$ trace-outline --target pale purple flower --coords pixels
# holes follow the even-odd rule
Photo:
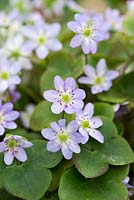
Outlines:
[[[69,114],[70,114],[74,113],[77,109],[81,109],[84,105],[83,101],[82,101],[85,97],[85,91],[81,89],[77,89],[76,87],[76,83],[74,79],[70,77],[64,80],[59,76],[55,76],[54,81],[54,86],[56,90],[51,90],[45,91],[43,95],[46,100],[52,102],[53,102],[51,109],[53,113],[58,114],[64,111]]]
[[[3,142],[0,142],[0,152],[4,152],[4,161],[6,165],[11,165],[14,159],[15,158],[21,162],[25,162],[27,159],[27,155],[24,149],[24,148],[28,148],[33,146],[34,145],[23,137],[16,135],[9,135],[9,134],[4,138]]]
[[[19,84],[21,81],[20,77],[16,74],[20,72],[21,68],[20,64],[18,62],[12,63],[8,60],[5,58],[1,58],[0,61],[0,92],[2,92],[6,91],[9,87]]]
[[[21,96],[20,92],[16,91],[16,87],[13,85],[14,86],[10,86],[9,91],[9,92],[12,102],[14,102],[14,103],[18,101],[21,97]]]
[[[23,126],[28,129],[29,127],[30,129],[30,120],[33,112],[35,108],[35,105],[33,104],[28,104],[25,109],[25,110],[20,112],[20,116]]]
[[[41,23],[37,23],[33,26],[26,26],[22,28],[22,31],[25,36],[29,39],[25,44],[26,47],[27,45],[27,49],[34,50],[35,50],[36,54],[38,57],[38,58],[42,59],[46,58],[50,51],[57,51],[61,50],[62,46],[61,42],[56,38],[60,31],[60,24],[58,23],[54,23],[50,25],[51,24]]]
[[[134,0],[127,0],[127,6],[128,10],[131,10],[129,11],[134,10]]]
[[[66,127],[66,120],[64,119],[62,119],[57,122],[59,123],[53,122],[50,124],[51,128],[46,128],[41,131],[42,136],[50,141],[47,144],[47,150],[52,152],[56,152],[60,150],[61,149],[63,156],[67,159],[71,159],[73,155],[73,151],[75,153],[80,153],[80,147],[78,144],[82,142],[83,138],[81,136],[77,131],[78,129],[78,125],[75,120],[70,122]]]
[[[4,46],[0,49],[0,54],[1,56],[5,56],[9,58],[14,62],[18,62],[22,68],[29,70],[32,68],[32,64],[31,63],[30,58],[32,54],[31,54],[32,52],[26,48],[24,42],[24,37],[20,34],[18,34],[10,38],[7,38],[9,39],[5,42]]]
[[[18,14],[16,10],[13,10],[11,13],[7,14],[4,12],[0,12],[0,27],[9,27],[11,24],[16,18]]]
[[[90,52],[94,54],[97,50],[97,43],[100,41],[108,39],[109,35],[108,32],[104,31],[103,24],[104,26],[103,16],[100,14],[97,15],[92,17],[87,15],[81,14],[77,14],[74,16],[75,20],[76,21],[72,21],[67,24],[68,28],[76,34],[72,39],[70,43],[70,46],[73,48],[80,46],[82,47],[82,50],[84,54],[89,54]]]
[[[85,65],[84,70],[84,74],[85,72],[86,76],[83,76],[78,79],[78,82],[83,84],[87,84],[91,85],[91,90],[92,94],[94,94],[101,93],[101,92],[109,90],[112,85],[112,80],[113,80],[119,76],[119,72],[114,70],[107,70],[106,62],[105,59],[100,59],[98,63],[97,64],[96,69],[89,65]]]
[[[129,184],[130,178],[127,176],[123,181],[123,182],[127,188],[128,190],[128,196],[130,197],[134,194],[134,186]],[[132,188],[133,190],[131,190]]]
[[[121,31],[122,29],[122,25],[124,17],[120,15],[120,11],[117,9],[113,9],[107,8],[105,14],[105,19],[107,24],[107,28],[108,30],[113,29],[111,30]]]
[[[97,116],[93,116],[94,112],[94,105],[92,103],[88,103],[85,107],[84,110],[78,110],[76,113],[76,120],[79,126],[79,134],[80,132],[83,137],[84,137],[83,142],[84,145],[89,139],[89,135],[90,136],[96,140],[101,143],[104,143],[104,137],[100,131],[96,129],[102,126],[103,124],[102,120],[98,117]]]
[[[2,105],[1,101],[0,103],[0,135],[3,135],[5,131],[5,127],[7,129],[16,129],[17,127],[16,123],[13,121],[16,120],[19,116],[19,112],[13,110],[13,104],[9,102]]]

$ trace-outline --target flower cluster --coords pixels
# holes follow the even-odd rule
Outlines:
[[[86,96],[84,90],[76,88],[76,83],[74,79],[70,77],[68,78],[64,81],[60,76],[56,76],[54,79],[54,84],[56,91],[54,90],[49,90],[44,92],[44,98],[49,101],[53,103],[51,109],[53,113],[58,114],[62,112],[67,112],[65,113],[70,114],[75,113],[76,117],[75,116],[75,120],[71,121],[66,127],[66,120],[64,119],[60,119],[57,124],[55,121],[50,124],[51,128],[46,128],[41,131],[43,137],[49,140],[47,144],[47,150],[52,152],[56,152],[60,150],[61,149],[63,156],[67,159],[71,159],[73,155],[72,153],[80,153],[80,148],[79,143],[85,144],[89,139],[89,135],[90,136],[95,139],[100,143],[104,143],[104,137],[100,131],[96,129],[102,126],[103,124],[102,120],[98,117],[93,117],[94,112],[94,108],[93,104],[89,103],[85,106],[84,110],[82,110],[84,104],[83,100]]]

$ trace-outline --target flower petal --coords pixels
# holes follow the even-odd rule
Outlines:
[[[57,51],[61,50],[63,46],[62,45],[62,44],[59,40],[55,39],[49,39],[47,42],[47,46],[50,51]]]
[[[13,104],[11,103],[6,103],[1,107],[3,112],[6,113],[12,110],[13,108]]]
[[[81,29],[80,24],[74,21],[71,21],[67,23],[67,27],[72,31],[76,33],[81,33]]]
[[[65,80],[65,85],[64,83],[65,87],[65,90],[68,89],[74,90],[76,87],[76,83],[74,79],[70,77]]]
[[[54,140],[56,138],[56,134],[53,130],[49,128],[44,128],[46,129],[42,129],[41,132],[42,136],[47,139],[50,140]]]
[[[59,126],[60,125],[55,122],[51,122],[50,125],[53,130],[57,133],[61,131]]]
[[[64,83],[63,79],[59,76],[55,76],[54,81],[54,86],[56,90],[58,90],[63,91],[64,89]]]
[[[91,118],[93,116],[94,112],[94,105],[92,103],[88,103],[88,105],[87,103],[84,109],[84,115],[87,115]]]
[[[87,77],[83,77],[85,76],[81,77],[78,79],[79,84],[80,83],[85,84],[90,84],[90,79]]]
[[[76,99],[73,105],[74,108],[77,109],[82,109],[84,105],[84,102],[82,100]]]
[[[76,89],[74,90],[75,98],[80,99],[84,99],[86,96],[86,94],[84,90],[82,89]]]
[[[72,142],[74,141],[69,141],[69,148],[72,152],[76,153],[80,153],[81,149],[80,151],[80,146],[76,143]]]
[[[16,129],[17,127],[16,123],[14,122],[4,122],[3,124],[5,128],[10,129]]]
[[[70,42],[70,46],[73,48],[80,46],[81,46],[83,39],[82,40],[82,35],[80,34],[78,34],[74,36]]]
[[[0,153],[4,151],[5,151],[5,143],[4,142],[0,142]]]
[[[16,120],[19,116],[19,112],[15,111],[10,111],[12,112],[8,112],[8,113],[4,115],[4,119],[7,121],[11,121]]]
[[[19,148],[17,152],[16,150],[14,153],[15,158],[22,162],[25,162],[27,159],[27,155],[24,149],[23,148]]]
[[[92,46],[91,45],[90,41],[86,39],[86,40],[83,41],[82,46],[82,50],[84,54],[89,54],[91,51]]]
[[[14,157],[13,153],[10,151],[8,151],[4,153],[4,161],[6,165],[11,165],[13,161]]]
[[[22,139],[21,142],[21,146],[24,148],[28,148],[33,146],[33,144],[27,140],[26,139]]]
[[[76,109],[72,106],[70,105],[68,105],[68,106],[64,108],[64,111],[69,114],[70,114],[74,113]]]
[[[4,134],[5,130],[3,126],[1,124],[0,126],[0,136]]]
[[[66,120],[64,119],[60,119],[58,122],[60,128],[63,129],[65,128]]]
[[[88,134],[93,138],[100,142],[100,143],[104,143],[104,137],[100,131],[94,129],[90,129],[89,127],[88,132]]]
[[[63,155],[67,160],[71,159],[73,154],[71,150],[70,150],[66,144],[63,144],[61,148],[62,153]]]
[[[47,144],[47,150],[51,152],[56,152],[60,150],[60,147],[58,143],[57,143],[53,140],[54,141],[49,141]]]
[[[106,73],[106,78],[109,80],[113,80],[119,76],[119,72],[117,71],[113,71],[115,70],[111,71],[113,70],[109,71]]]
[[[64,105],[59,104],[61,103],[56,102],[52,104],[51,109],[53,113],[57,114],[61,113],[64,109]]]
[[[98,85],[95,85],[91,87],[91,93],[94,94],[95,94],[103,92],[103,88],[102,87]]]
[[[39,46],[36,50],[36,53],[38,57],[38,58],[42,59],[46,58],[49,52],[49,50],[43,45]]]
[[[92,117],[90,120],[90,127],[93,128],[98,128],[103,125],[103,124],[102,120],[98,117]]]
[[[58,92],[54,90],[47,90],[49,91],[45,91],[43,94],[44,98],[48,101],[52,102],[56,102],[55,101],[58,96]]]
[[[72,133],[76,132],[78,129],[78,125],[76,121],[77,120],[74,120],[72,121],[67,125],[66,130],[67,132]]]
[[[98,76],[103,76],[106,72],[107,70],[106,63],[105,59],[100,59],[98,63],[97,64],[96,69]]]

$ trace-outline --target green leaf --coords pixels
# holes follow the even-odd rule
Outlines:
[[[109,104],[105,103],[101,103],[97,102],[98,103],[94,103],[94,111],[95,111],[94,115],[102,115],[108,117],[109,119],[113,119],[114,115],[114,111],[112,106]]]
[[[99,99],[103,100],[104,101],[115,103],[121,103],[125,101],[132,101],[133,103],[134,99],[134,94],[133,89],[134,81],[134,77],[133,72],[128,74],[127,74],[122,77],[115,82],[117,83],[113,85],[113,86],[108,92],[102,93],[98,95]]]
[[[36,106],[34,111],[31,117],[30,124],[31,129],[35,131],[39,131],[44,128],[49,127],[50,127],[50,122],[54,121],[58,121],[61,117],[61,114],[57,115],[53,114],[51,110],[51,105],[53,104],[46,101],[43,101],[41,102]]]
[[[75,154],[74,159],[74,163],[76,167],[81,174],[87,178],[90,178],[99,176],[103,174],[108,170],[109,164],[114,165],[123,165],[128,164],[134,161],[134,155],[129,145],[126,140],[121,137],[122,136],[117,135],[117,131],[113,122],[106,118],[102,117],[101,117],[103,121],[103,126],[99,129],[104,136],[105,140],[103,144],[101,144],[93,139],[90,138],[89,142],[81,147],[81,153],[79,154]]]
[[[42,94],[44,90],[52,89],[54,87],[53,84],[53,80],[56,75],[60,75],[62,78],[66,78],[70,76],[74,78],[76,78],[82,73],[84,62],[81,56],[80,56],[76,58],[72,54],[65,52],[58,52],[60,53],[56,53],[50,57],[50,60],[48,68],[43,74],[41,77],[40,82],[40,86],[41,92]]]
[[[113,167],[104,175],[100,177],[92,179],[87,179],[87,180],[78,173],[74,168],[69,170],[65,172],[61,179],[59,189],[59,196],[60,200],[69,200],[67,199],[76,200],[126,200],[128,195],[127,189],[126,188],[122,182],[125,177],[127,176],[128,172],[128,166],[123,166],[121,167]]]
[[[127,14],[129,15],[126,15],[123,21],[123,28],[124,32],[131,36],[134,36],[134,15]]]
[[[6,166],[3,162],[3,156],[1,153],[0,158],[0,179],[1,187],[5,188],[9,193],[13,194],[13,195],[23,199],[33,200],[37,200],[41,198],[44,194],[47,191],[52,179],[52,176],[50,170],[46,168],[51,168],[56,166],[61,160],[62,156],[60,152],[56,153],[51,153],[46,150],[46,141],[42,140],[36,140],[31,142],[35,145],[31,148],[26,149],[28,157],[27,161],[21,164],[17,164],[19,163],[14,161],[12,165],[10,166]]]

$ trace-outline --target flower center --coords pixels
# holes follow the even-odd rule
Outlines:
[[[13,51],[12,53],[12,57],[18,58],[20,54],[19,53],[18,51]]]
[[[71,101],[71,97],[68,95],[70,94],[66,94],[62,96],[62,101],[65,103],[69,103]]]
[[[84,36],[88,37],[89,35],[90,37],[91,31],[90,29],[89,29],[85,29],[83,32]]]
[[[58,139],[62,142],[66,142],[68,140],[68,136],[67,133],[59,133],[58,135]]]
[[[95,81],[97,85],[98,84],[102,84],[103,80],[102,77],[97,77]]]
[[[41,44],[45,43],[46,39],[42,36],[41,37],[40,36],[38,40],[39,42]]]
[[[6,18],[3,18],[2,22],[3,20],[3,23],[7,23],[8,22],[8,18],[4,17]]]
[[[17,141],[15,139],[11,139],[7,142],[7,146],[11,149],[17,146]]]
[[[89,128],[89,121],[86,120],[82,122],[82,125],[83,129]]]
[[[0,76],[3,80],[7,80],[9,78],[9,74],[6,72],[2,72]]]

